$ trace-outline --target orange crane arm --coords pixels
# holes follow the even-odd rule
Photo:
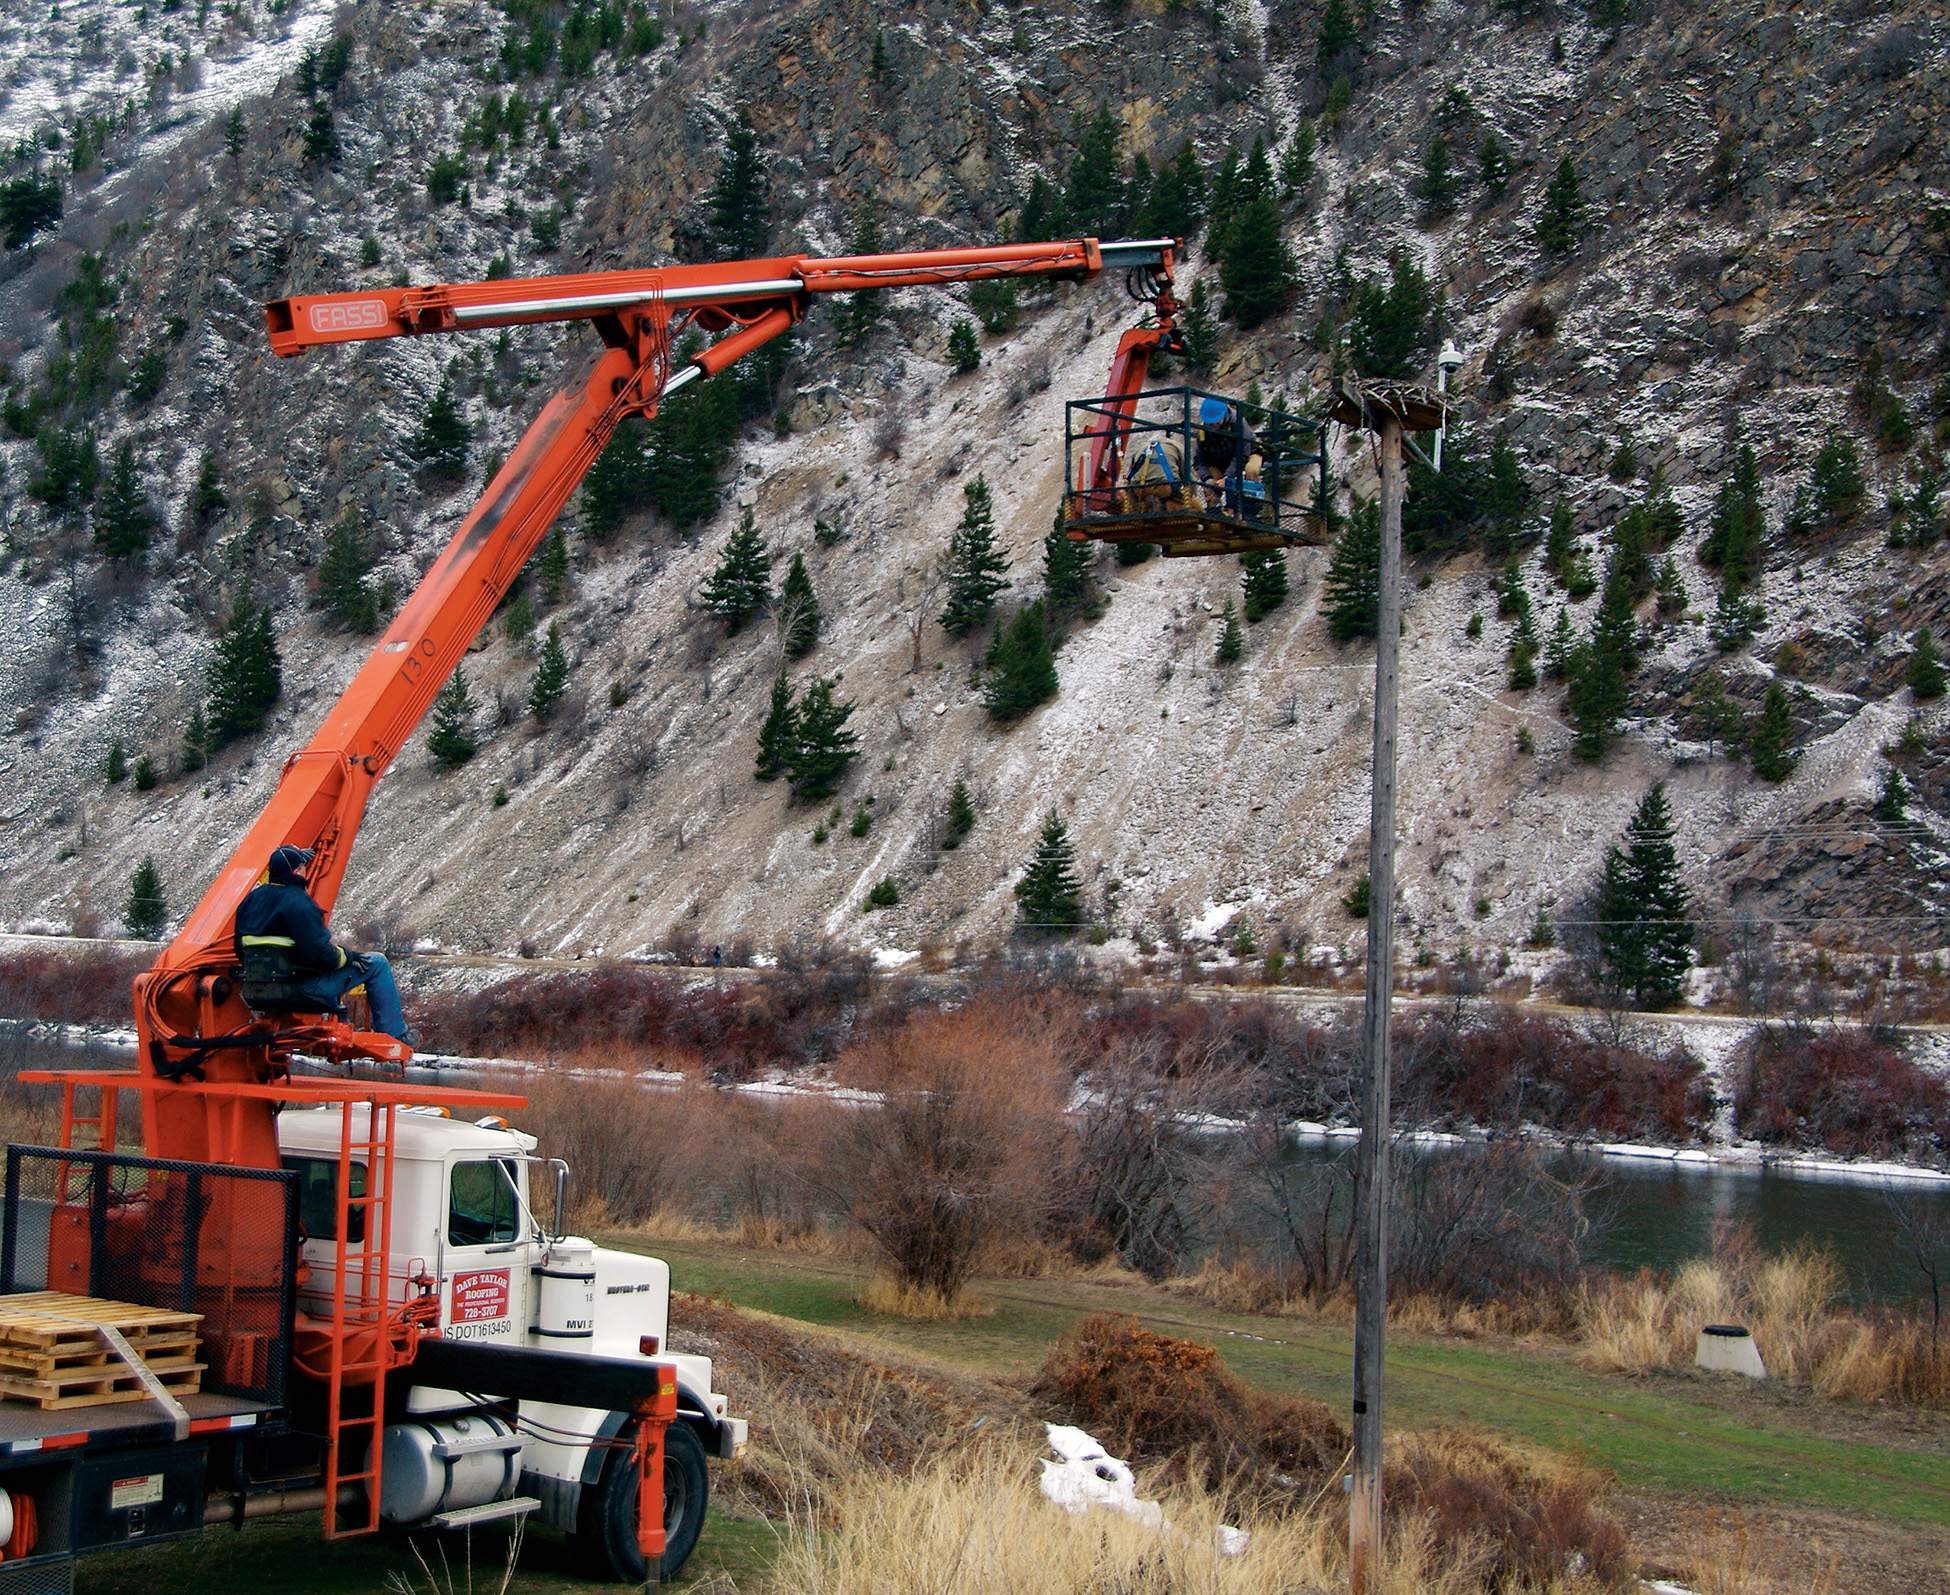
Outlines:
[[[309,743],[287,761],[277,790],[176,937],[135,985],[140,1074],[159,1083],[193,1075],[232,1092],[145,1090],[145,1137],[152,1156],[276,1167],[278,1156],[271,1104],[249,1089],[279,1077],[287,1063],[273,1032],[258,1023],[232,984],[234,914],[275,848],[287,843],[315,850],[308,889],[329,915],[373,785],[397,755],[623,418],[655,414],[659,401],[690,381],[713,374],[801,319],[815,293],[1027,276],[1088,279],[1109,265],[1139,273],[1168,317],[1172,240],[1107,243],[1081,241],[822,259],[800,256],[699,266],[287,298],[266,306],[272,347],[287,356],[320,344],[561,320],[590,319],[607,346],[585,382],[565,388],[545,405]],[[396,1055],[402,1048],[331,1025],[307,1033],[306,1050],[343,1058]],[[675,330],[683,324],[726,334],[673,375],[668,356]]]

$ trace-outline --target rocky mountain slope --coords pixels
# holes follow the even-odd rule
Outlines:
[[[108,563],[28,490],[41,458],[26,436],[0,439],[7,540],[0,589],[0,923],[11,929],[117,920],[137,861],[153,854],[177,914],[191,905],[370,646],[316,606],[316,566],[331,525],[361,511],[396,591],[415,581],[527,419],[593,347],[579,328],[359,345],[279,363],[263,338],[263,300],[372,283],[479,279],[504,254],[521,275],[698,259],[708,193],[734,116],[748,108],[769,173],[776,249],[843,251],[871,199],[886,248],[1000,237],[1039,172],[1064,182],[1086,118],[1108,103],[1129,156],[1284,142],[1332,91],[1317,66],[1318,7],[934,3],[875,12],[829,0],[679,6],[648,54],[598,51],[588,76],[523,78],[560,133],[469,164],[467,204],[430,204],[425,177],[484,105],[509,22],[487,3],[128,9],[7,0],[0,133],[64,183],[64,219],[0,267],[0,352],[26,394],[63,352],[58,296],[93,251],[119,283],[117,360],[162,353],[161,389],[88,412],[103,460],[133,439],[161,527],[137,569]],[[1689,881],[1721,941],[1767,935],[1918,954],[1940,953],[1950,834],[1950,712],[1901,684],[1916,627],[1950,641],[1947,543],[1890,547],[1888,509],[1930,458],[1945,394],[1947,23],[1928,5],[1636,4],[1614,32],[1573,4],[1370,6],[1350,106],[1321,122],[1317,175],[1284,205],[1300,282],[1286,310],[1248,335],[1227,329],[1212,385],[1316,403],[1333,358],[1316,333],[1339,274],[1375,275],[1403,247],[1445,288],[1470,447],[1507,435],[1542,506],[1565,497],[1595,558],[1656,465],[1685,515],[1683,615],[1644,613],[1647,635],[1628,734],[1596,765],[1574,758],[1560,687],[1510,692],[1492,561],[1478,551],[1411,562],[1403,661],[1401,905],[1405,954],[1519,948],[1542,912],[1570,920],[1648,784],[1669,782]],[[1062,646],[1060,697],[1006,732],[988,719],[974,672],[988,638],[908,632],[971,479],[987,479],[1013,565],[1005,609],[1039,591],[1041,546],[1061,486],[1064,400],[1098,392],[1129,304],[1111,282],[1037,295],[967,377],[945,355],[958,292],[903,291],[864,349],[839,349],[827,310],[797,337],[780,404],[790,430],[755,425],[733,453],[718,514],[683,532],[643,515],[605,544],[570,516],[571,590],[554,613],[575,666],[564,710],[543,730],[521,715],[535,648],[495,626],[469,662],[482,751],[460,772],[434,773],[419,735],[374,797],[340,914],[459,949],[641,954],[679,930],[712,941],[828,938],[887,949],[999,941],[1011,926],[1014,882],[1050,809],[1064,814],[1112,948],[1225,934],[1229,924],[1323,960],[1360,945],[1342,900],[1365,869],[1372,650],[1329,640],[1319,607],[1326,549],[1289,555],[1295,597],[1252,628],[1239,665],[1214,664],[1219,609],[1240,581],[1236,560],[1096,564],[1107,607]],[[820,817],[751,773],[780,641],[769,622],[726,638],[698,597],[742,505],[784,563],[803,553],[826,619],[799,677],[840,674],[861,742],[841,807],[872,806],[870,833],[810,840]],[[146,791],[102,780],[111,738],[173,770],[221,620],[240,594],[273,608],[286,685],[269,729]],[[1753,642],[1724,656],[1707,634],[1719,581],[1694,553],[1740,444],[1759,453],[1769,525]],[[1693,695],[1709,666],[1750,712],[1776,678],[1791,688],[1798,767],[1770,785],[1709,738]],[[1798,538],[1783,525],[1820,444],[1846,434],[1862,451],[1869,491],[1847,525]],[[1452,216],[1426,224],[1416,188],[1446,94],[1445,119],[1466,176],[1485,133],[1510,149],[1515,171],[1501,200],[1470,180]],[[419,475],[404,446],[446,377],[478,433],[466,485],[446,491]],[[334,100],[337,165],[307,159],[297,61],[344,31],[354,43]],[[1594,224],[1577,251],[1551,258],[1534,241],[1546,183],[1571,155]],[[1848,393],[1876,348],[1917,440],[1884,454]],[[1890,744],[1914,793],[1905,827],[1873,820]],[[958,777],[980,808],[968,842],[943,853],[939,821]],[[1567,601],[1531,544],[1523,566],[1543,630]],[[228,508],[200,519],[193,502],[205,455],[220,461]],[[71,172],[76,115],[114,114],[87,167]],[[1372,490],[1363,440],[1340,436],[1339,477]],[[535,219],[561,206],[562,248],[538,248]],[[891,874],[901,905],[867,912],[866,889]]]

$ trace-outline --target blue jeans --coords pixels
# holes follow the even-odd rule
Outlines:
[[[405,1026],[399,993],[387,959],[379,952],[348,956],[347,964],[335,972],[301,975],[295,983],[305,995],[320,1002],[323,1008],[336,1009],[344,996],[356,986],[365,985],[374,1026],[380,1031],[397,1039],[404,1038]]]

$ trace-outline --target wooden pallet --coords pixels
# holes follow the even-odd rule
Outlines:
[[[139,1377],[124,1364],[97,1331],[97,1325],[115,1328],[168,1390],[177,1395],[197,1393],[205,1364],[195,1361],[201,1315],[55,1292],[35,1292],[0,1297],[0,1398],[32,1402],[47,1410],[141,1400],[149,1396]]]

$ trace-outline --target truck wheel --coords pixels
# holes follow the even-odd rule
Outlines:
[[[597,1484],[584,1494],[573,1544],[579,1571],[595,1580],[640,1585],[645,1581],[644,1560],[638,1545],[638,1481],[633,1452],[614,1451]],[[691,1425],[680,1420],[672,1421],[666,1431],[664,1463],[664,1522],[667,1546],[661,1563],[661,1578],[673,1577],[690,1555],[702,1529],[710,1484],[703,1447]]]

